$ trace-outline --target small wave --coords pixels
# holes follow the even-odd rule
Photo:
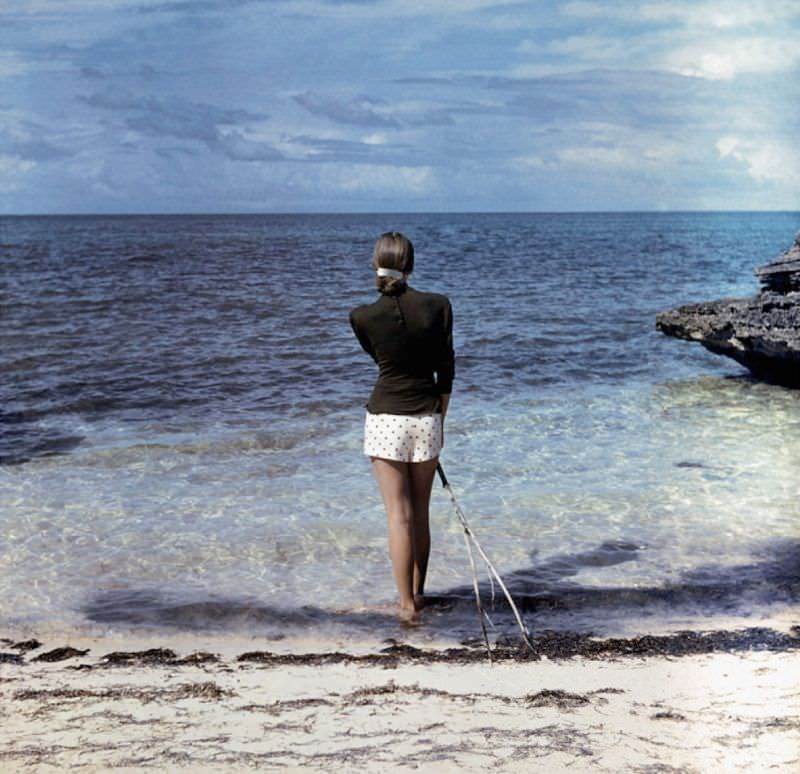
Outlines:
[[[90,418],[133,410],[149,410],[168,411],[180,408],[207,404],[208,400],[201,396],[167,396],[153,389],[151,396],[143,393],[136,394],[104,395],[75,397],[69,396],[59,396],[56,391],[44,391],[24,396],[28,402],[37,401],[32,405],[19,411],[4,413],[1,418],[3,422],[31,422],[55,416],[75,414]]]
[[[280,452],[290,451],[308,440],[319,437],[319,432],[305,431],[267,433],[263,432],[250,433],[230,438],[205,438],[189,441],[135,443],[125,446],[114,446],[106,448],[95,448],[87,447],[76,461],[83,465],[96,465],[106,467],[125,467],[155,456],[178,455],[206,457],[216,461],[245,454],[275,451]]]
[[[0,431],[0,465],[16,465],[25,463],[37,458],[48,457],[66,454],[77,448],[85,440],[85,436],[77,435],[63,435],[49,431],[15,427]]]
[[[307,425],[290,429],[277,429],[273,431],[258,430],[219,437],[207,434],[195,435],[183,433],[179,430],[168,440],[140,441],[133,440],[126,444],[115,443],[106,446],[85,435],[36,425],[40,417],[34,412],[15,412],[0,416],[0,465],[19,465],[41,458],[65,455],[78,451],[74,461],[78,464],[123,467],[158,455],[175,455],[205,457],[216,459],[234,457],[245,454],[267,452],[288,452],[308,442],[315,441],[338,430],[336,422],[319,423],[313,428]],[[156,439],[161,431],[150,429]],[[246,424],[251,428],[255,422]]]

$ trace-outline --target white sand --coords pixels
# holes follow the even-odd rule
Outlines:
[[[251,770],[354,771],[647,772],[800,772],[800,652],[774,652],[596,660],[578,658],[556,661],[460,665],[402,662],[394,668],[348,664],[272,666],[236,661],[236,654],[269,646],[240,638],[193,639],[160,637],[155,641],[70,640],[72,646],[92,649],[88,655],[56,663],[32,662],[33,655],[63,643],[51,642],[26,656],[25,664],[0,664],[0,771],[246,771]],[[218,663],[195,666],[102,666],[102,655],[114,650],[139,650],[153,646],[170,647],[181,657],[201,648],[222,655]],[[282,650],[311,650],[293,643]]]

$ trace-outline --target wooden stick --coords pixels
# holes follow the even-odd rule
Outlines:
[[[493,660],[492,652],[485,623],[485,612],[483,608],[479,590],[478,578],[470,538],[470,531],[463,518],[461,522],[472,574],[474,594],[485,645],[487,650],[487,654],[491,664]],[[443,484],[451,499],[452,503],[458,514],[459,508],[452,491],[446,482],[446,478],[443,478]],[[440,477],[444,476],[443,470],[440,465],[436,467]]]
[[[520,629],[523,640],[531,651],[535,650],[530,640],[530,635],[508,590],[499,574],[480,545],[475,535],[470,528],[465,516],[457,501],[445,475],[440,462],[437,466],[437,471],[444,487],[449,495],[455,511],[464,531],[467,544],[471,540],[480,555],[486,564],[492,576],[496,579],[507,599]],[[469,553],[473,572],[473,584],[487,648],[489,649],[488,639],[483,619],[484,615],[477,584],[477,579],[471,549]]]
[[[464,538],[468,553],[472,573],[474,593],[485,645],[490,663],[494,662],[491,648],[485,623],[485,613],[482,606],[479,589],[477,572],[471,545],[470,540],[469,530],[464,528]]]

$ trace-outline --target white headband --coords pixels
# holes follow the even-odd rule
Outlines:
[[[398,279],[402,279],[405,275],[400,271],[394,269],[379,267],[376,270],[376,272],[378,277],[388,277]]]

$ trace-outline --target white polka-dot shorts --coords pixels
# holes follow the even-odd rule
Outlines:
[[[373,457],[405,462],[420,462],[436,458],[440,453],[442,446],[442,416],[439,412],[413,415],[375,414],[367,412],[365,421],[364,454]]]

